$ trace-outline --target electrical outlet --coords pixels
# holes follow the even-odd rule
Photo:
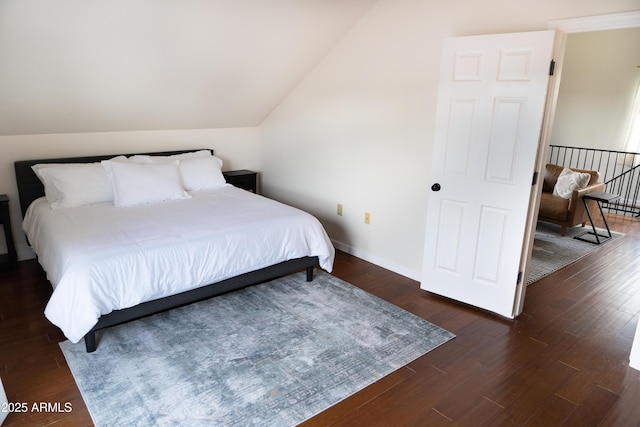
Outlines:
[[[337,214],[338,216],[342,216],[343,214],[343,205],[339,203],[337,205]]]
[[[365,212],[364,219],[364,223],[366,224],[370,224],[371,216],[372,215],[368,212]]]

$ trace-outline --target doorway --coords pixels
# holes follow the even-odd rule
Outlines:
[[[640,11],[631,12],[591,17],[551,21],[549,24],[549,29],[557,29],[560,33],[559,42],[556,48],[555,55],[560,65],[559,70],[561,72],[565,53],[567,37],[572,33],[622,29],[625,28],[640,28]],[[545,148],[543,151],[544,155],[542,160],[547,158],[547,153],[551,140],[552,135],[551,131],[555,113],[557,96],[560,85],[560,79],[558,77],[556,86],[553,91],[555,92],[552,102],[548,105],[545,114],[546,129],[543,129],[543,137],[542,144]],[[640,325],[638,325],[631,351],[630,358],[633,367],[640,368]],[[539,198],[533,204],[537,213]],[[529,258],[531,255],[532,240],[529,243]],[[520,313],[524,302],[524,296],[520,301]]]

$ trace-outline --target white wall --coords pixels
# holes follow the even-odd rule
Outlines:
[[[259,151],[260,130],[256,127],[250,128],[153,131],[31,135],[9,136],[0,136],[0,194],[9,194],[13,231],[20,260],[34,256],[26,243],[21,227],[21,216],[13,163],[17,160],[106,154],[205,148],[214,149],[215,154],[224,161],[223,170],[242,169],[260,170]],[[0,237],[0,253],[6,252],[4,239]]]
[[[573,0],[560,2],[549,0],[527,3],[496,0],[478,1],[433,2],[410,0],[379,0],[360,21],[269,117],[262,125],[261,163],[263,193],[305,209],[319,217],[338,247],[410,277],[419,278],[421,270],[426,212],[429,194],[432,144],[441,42],[445,37],[546,29],[550,20],[625,11],[637,8],[637,1],[588,2]],[[335,213],[337,203],[344,204],[344,215],[340,217]],[[371,212],[371,226],[363,223],[364,211]]]
[[[202,1],[198,0],[58,0],[2,0],[0,6],[0,192],[9,194],[15,234],[21,258],[30,255],[22,236],[12,161],[23,159],[200,147],[212,148],[226,161],[225,169],[248,168],[259,170],[259,124],[293,87],[376,0],[350,0],[346,2],[283,0]],[[0,253],[4,253],[5,243],[0,232]]]
[[[636,91],[640,82],[640,28],[627,29],[569,34],[567,39],[566,52],[564,60],[562,80],[559,93],[551,141],[555,145],[617,150],[625,150],[625,138]]]
[[[325,1],[321,0],[224,0],[220,1],[186,0],[2,0],[0,7],[0,135],[122,131],[127,130],[202,129],[257,126],[307,72],[376,0]]]

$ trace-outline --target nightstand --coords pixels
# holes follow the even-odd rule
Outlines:
[[[0,194],[0,222],[3,224],[6,246],[9,253],[0,255],[0,270],[17,269],[17,255],[13,238],[10,218],[9,209],[9,197],[5,194]]]
[[[223,174],[227,182],[228,183],[251,192],[258,194],[257,173],[249,170],[244,169],[242,170],[238,170],[223,172]]]

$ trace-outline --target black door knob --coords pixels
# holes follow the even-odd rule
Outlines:
[[[441,190],[441,185],[438,183],[436,183],[431,186],[431,190],[436,192]]]

